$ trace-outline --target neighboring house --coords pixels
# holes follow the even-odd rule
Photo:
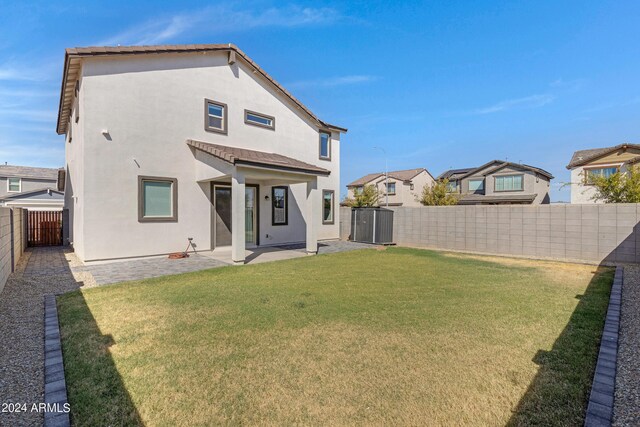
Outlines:
[[[57,133],[66,135],[65,208],[69,210],[69,240],[82,261],[158,255],[184,250],[190,237],[199,251],[230,246],[233,262],[242,263],[245,259],[245,247],[306,242],[307,252],[316,253],[318,239],[339,239],[336,202],[340,180],[340,136],[347,130],[322,121],[234,45],[180,45],[80,48],[66,49],[57,128]]]
[[[31,210],[62,210],[64,199],[63,192],[57,190],[58,169],[52,168],[47,168],[9,165],[0,165],[0,206],[15,207],[25,208]]]
[[[479,167],[462,169],[453,169],[445,172],[438,176],[437,180],[448,179],[449,191],[460,194],[459,204],[465,205],[490,204],[547,204],[551,201],[549,197],[550,181],[553,177],[550,173],[542,169],[528,165],[497,160],[493,160]]]
[[[419,198],[425,185],[432,185],[434,180],[430,173],[424,168],[418,168],[406,170],[388,172],[388,190],[386,189],[387,177],[384,173],[372,173],[358,179],[347,185],[348,193],[348,198],[353,198],[358,191],[362,191],[365,185],[374,185],[378,190],[380,194],[379,205],[385,205],[388,196],[388,202],[389,206],[420,206]]]
[[[605,176],[609,176],[619,171],[624,171],[629,164],[633,164],[640,160],[640,145],[627,143],[609,147],[581,150],[575,152],[566,168],[571,171],[571,204],[592,204],[597,202],[592,199],[595,195],[595,188],[591,183],[590,178],[595,175]]]

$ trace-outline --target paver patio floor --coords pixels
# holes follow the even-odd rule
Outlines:
[[[72,267],[73,272],[90,272],[98,285],[110,284],[125,281],[129,281],[197,271],[225,266],[232,264],[230,248],[222,248],[214,251],[203,251],[182,259],[168,259],[167,256],[93,263]],[[288,245],[247,249],[246,264],[274,261],[306,256],[304,244]],[[374,246],[360,243],[340,241],[329,241],[319,243],[318,254],[334,253],[366,248],[370,248]]]

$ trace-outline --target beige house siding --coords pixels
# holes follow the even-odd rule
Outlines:
[[[461,194],[483,194],[488,196],[495,195],[535,194],[537,195],[532,204],[541,204],[549,202],[550,180],[546,177],[533,171],[520,169],[512,166],[506,166],[493,173],[483,176],[481,169],[474,174],[462,179],[458,188]],[[495,191],[495,177],[506,176],[511,175],[523,175],[523,190],[509,191]],[[469,181],[476,179],[481,179],[484,178],[484,191],[469,192]]]
[[[395,194],[388,194],[388,202],[390,206],[422,206],[418,200],[425,185],[431,185],[435,182],[430,174],[425,170],[414,177],[408,182],[389,177],[388,182],[395,183]],[[382,174],[364,185],[375,185],[380,195],[379,205],[385,206],[387,198],[385,192],[385,186],[386,180],[384,174]],[[355,187],[348,187],[348,197],[352,199],[355,195],[354,192]]]

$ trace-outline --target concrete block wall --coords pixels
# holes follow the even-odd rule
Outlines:
[[[400,245],[491,254],[521,256],[533,258],[600,263],[640,263],[640,204],[615,204],[581,205],[558,204],[529,206],[522,205],[473,206],[421,207],[393,207],[394,213],[394,241]],[[346,238],[349,233],[350,208],[341,208],[341,237]]]
[[[24,242],[23,233],[24,229],[23,222],[23,210],[19,208],[14,208],[0,207],[0,294],[6,283],[8,277],[14,269],[24,251]]]

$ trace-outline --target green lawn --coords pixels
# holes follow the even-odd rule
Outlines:
[[[610,269],[581,265],[466,256],[392,247],[384,251],[366,250],[239,267],[230,267],[90,289],[58,297],[67,383],[73,423],[79,426],[120,425],[314,424],[319,425],[369,424],[456,425],[581,425],[614,272]]]

